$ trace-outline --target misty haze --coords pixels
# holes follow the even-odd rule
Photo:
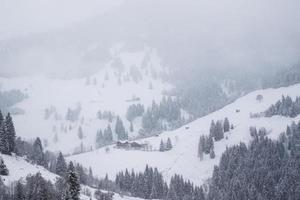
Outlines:
[[[85,0],[0,0],[0,199],[7,200],[245,200],[300,200],[300,0],[228,0],[224,1],[198,0]]]

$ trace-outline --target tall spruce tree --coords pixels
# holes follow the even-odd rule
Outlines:
[[[230,129],[230,124],[228,119],[227,116],[224,120],[224,125],[223,123],[224,131],[224,132],[228,132]]]
[[[75,166],[74,168],[73,162],[70,162],[68,167],[67,176],[67,180],[66,180],[68,188],[67,189],[67,193],[69,197],[70,200],[79,200],[80,191],[80,187],[79,178],[76,172],[75,171]]]
[[[15,151],[15,143],[16,135],[14,126],[11,115],[9,114],[11,113],[8,113],[5,119],[5,123],[4,121],[5,126],[5,130],[7,135],[8,141],[8,149],[9,153],[11,153]]]
[[[10,154],[9,150],[9,146],[8,137],[7,133],[5,129],[4,123],[3,121],[0,125],[0,153],[5,154]]]
[[[55,170],[56,174],[62,177],[65,177],[66,175],[67,169],[67,165],[65,161],[64,157],[60,151],[59,154],[57,158],[56,164],[56,168]]]
[[[167,141],[166,150],[171,150],[173,147],[170,137],[169,139],[168,137]]]
[[[10,173],[9,172],[5,164],[4,163],[3,159],[0,157],[0,175],[5,176],[6,176]]]
[[[42,144],[40,138],[38,137],[35,141],[33,145],[33,151],[31,156],[30,156],[32,161],[36,164],[40,165],[45,166],[47,165],[45,160],[45,156],[43,150]]]

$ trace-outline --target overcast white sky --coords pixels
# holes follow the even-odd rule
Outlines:
[[[80,75],[83,69],[90,69],[87,63],[94,62],[93,58],[101,58],[113,44],[121,41],[130,43],[134,45],[146,38],[146,43],[151,47],[156,48],[168,66],[178,66],[183,68],[187,66],[193,66],[198,68],[225,67],[255,67],[259,68],[269,66],[289,66],[300,62],[300,0],[0,0],[0,40],[4,41],[0,46],[0,74],[10,75],[16,73],[20,74],[32,72],[45,73],[50,70],[57,72],[69,71],[70,68],[76,69]],[[73,30],[65,29],[47,34],[39,34],[46,37],[40,40],[29,33],[45,32],[61,28],[67,26],[75,28]],[[20,39],[10,40],[4,40],[17,37],[24,34],[29,36]],[[89,47],[96,45],[98,49],[91,53]],[[90,68],[100,65],[101,61]],[[60,40],[55,40],[59,34]],[[105,16],[101,15],[106,12]]]
[[[62,27],[74,23],[93,17],[109,10],[123,1],[121,0],[0,0],[0,39],[4,39],[34,32],[41,32]]]

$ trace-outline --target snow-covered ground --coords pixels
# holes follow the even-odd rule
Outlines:
[[[18,136],[28,139],[33,139],[37,137],[41,137],[45,148],[53,151],[57,151],[61,150],[65,153],[73,153],[75,148],[79,148],[81,143],[88,149],[95,146],[95,139],[97,130],[106,128],[108,124],[108,120],[99,120],[97,117],[97,111],[112,111],[115,115],[119,115],[122,119],[127,130],[129,129],[130,123],[125,117],[128,106],[132,104],[141,103],[146,107],[150,105],[154,99],[157,103],[161,100],[163,91],[171,88],[172,86],[162,81],[160,77],[160,73],[168,73],[166,68],[162,67],[161,62],[154,49],[146,47],[142,51],[134,52],[122,51],[122,44],[118,44],[111,48],[111,60],[102,66],[99,66],[99,72],[92,76],[86,78],[67,80],[55,79],[40,77],[0,78],[0,90],[4,91],[14,89],[19,89],[29,96],[28,98],[14,106],[24,110],[26,114],[13,116]],[[68,108],[74,109],[81,107],[78,121],[72,122],[65,119]],[[141,125],[141,119],[136,119],[134,123],[134,128],[135,132],[129,134],[132,137],[137,135]],[[81,141],[77,135],[79,126],[82,126],[84,137]],[[48,109],[53,111],[49,119],[45,119],[45,110]],[[134,76],[141,77],[140,80],[135,81]],[[110,125],[114,131],[114,122]],[[137,101],[129,101],[135,98]]]
[[[250,118],[250,113],[255,113],[264,111],[272,104],[281,98],[282,95],[288,95],[292,97],[300,96],[300,84],[284,88],[260,90],[251,93],[239,99],[220,110],[210,114],[174,131],[165,132],[159,136],[145,139],[142,142],[146,141],[153,146],[154,149],[158,150],[161,139],[166,140],[169,136],[173,143],[174,148],[169,152],[128,150],[116,149],[111,145],[108,154],[104,148],[78,155],[68,157],[69,160],[74,160],[81,163],[87,167],[91,166],[95,175],[103,177],[107,172],[111,179],[115,177],[116,173],[126,168],[141,172],[147,164],[153,167],[158,167],[159,170],[163,172],[164,176],[167,180],[176,173],[181,174],[188,179],[199,185],[211,177],[213,170],[213,166],[218,164],[221,155],[227,147],[243,142],[248,143],[251,139],[249,132],[249,127],[254,126],[258,128],[265,127],[268,132],[268,137],[276,139],[281,132],[285,131],[287,125],[294,121],[299,120],[299,116],[293,119],[279,116],[275,116],[271,118]],[[215,149],[216,159],[210,159],[208,155],[201,162],[197,157],[197,148],[200,134],[208,135],[210,126],[211,120],[222,120],[227,116],[230,122],[236,127],[224,136],[227,138],[215,143]],[[264,98],[262,102],[258,102],[255,97],[259,94],[263,95]]]
[[[24,158],[16,156],[11,156],[0,154],[0,156],[3,160],[9,171],[9,175],[7,176],[1,176],[2,179],[6,185],[10,185],[12,183],[21,179],[25,179],[27,175],[33,175],[37,173],[41,173],[42,176],[46,179],[50,181],[55,182],[55,181],[58,176],[50,172],[43,167],[36,165],[34,165],[26,161]]]
[[[52,182],[53,183],[55,183],[56,179],[58,176],[50,172],[43,167],[36,165],[34,165],[26,161],[24,158],[16,156],[10,156],[2,154],[0,154],[0,158],[2,158],[9,171],[9,175],[7,176],[0,176],[2,180],[3,180],[5,185],[9,186],[15,182],[21,180],[25,180],[28,175],[34,175],[37,173],[41,173],[42,177]],[[135,198],[124,196],[121,197],[118,193],[114,195],[114,200],[140,200],[139,198]],[[85,188],[89,189],[94,195],[95,189],[82,185],[82,192]],[[90,200],[90,197],[86,196],[82,194],[80,198],[83,200]]]

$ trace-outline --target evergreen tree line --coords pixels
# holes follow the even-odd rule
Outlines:
[[[215,141],[218,141],[224,138],[224,133],[229,131],[231,127],[231,129],[233,129],[233,125],[230,126],[230,124],[228,119],[227,117],[223,120],[225,121],[219,120],[215,123],[214,120],[212,120],[210,128],[210,131],[209,136],[213,138],[214,138]]]
[[[189,181],[183,180],[182,176],[176,175],[172,177],[169,186],[164,180],[162,174],[158,172],[157,168],[153,168],[146,166],[144,172],[136,173],[132,170],[130,173],[126,168],[125,172],[120,172],[117,174],[115,182],[120,187],[121,191],[127,192],[130,196],[137,197],[147,199],[152,199],[175,200],[204,200],[204,193],[202,187],[196,187]]]
[[[126,115],[127,120],[131,122],[136,118],[143,115],[145,111],[145,109],[143,105],[139,104],[132,104],[134,105],[130,105],[127,110]]]
[[[79,118],[79,117],[81,110],[81,106],[80,104],[74,109],[68,108],[65,118],[67,120],[73,122],[77,121]]]
[[[174,100],[169,96],[168,98],[164,97],[163,98],[159,105],[154,101],[152,102],[152,106],[147,109],[142,118],[142,127],[146,134],[152,133],[156,131],[160,131],[169,128],[174,128],[178,127],[184,123],[184,119],[182,119],[181,114],[180,106],[177,101],[178,100]]]
[[[115,117],[115,114],[111,111],[103,111],[99,110],[97,113],[97,115],[98,119],[103,120],[107,120],[111,123]]]
[[[101,130],[97,131],[96,138],[96,148],[100,148],[106,145],[112,144],[113,142],[113,135],[112,130],[110,125],[108,125],[108,127],[103,131]]]
[[[219,166],[215,166],[211,182],[207,199],[212,200],[220,199],[225,200],[239,199],[258,200],[282,200],[286,199],[291,200],[297,200],[300,196],[300,137],[300,122],[298,125],[294,124],[292,126],[288,127],[286,133],[281,134],[278,141],[274,141],[266,137],[266,133],[265,129],[261,129],[258,131],[253,127],[251,128],[250,133],[253,138],[248,148],[246,144],[242,143],[226,149],[221,158]]]
[[[278,101],[274,104],[269,107],[264,113],[265,116],[267,117],[271,117],[275,115],[279,115],[293,118],[299,115],[300,113],[300,97],[296,97],[295,101],[293,101],[291,97],[287,96],[282,96],[282,99]]]
[[[266,80],[264,82],[263,87],[266,88],[271,88],[269,87],[276,88],[285,87],[299,83],[300,83],[300,65],[298,64],[296,65],[291,67],[286,69],[286,68],[279,70],[277,70],[277,72]]]
[[[167,142],[165,142],[162,140],[161,139],[159,150],[160,151],[162,152],[171,150],[173,147],[170,137],[169,139],[168,137]]]
[[[0,199],[11,200],[59,200],[57,199],[64,200],[79,200],[80,192],[80,185],[72,162],[70,162],[67,171],[65,178],[58,178],[54,184],[51,183],[51,181],[46,180],[42,177],[40,173],[33,175],[26,176],[26,180],[19,180],[19,181],[11,185],[11,189],[5,186],[0,177]]]
[[[97,131],[96,136],[95,142],[96,148],[100,148],[104,146],[112,144],[114,141],[113,136],[113,132],[111,127],[110,124],[109,124],[106,129],[105,128],[103,132],[101,129]],[[121,141],[123,140],[127,140],[128,138],[128,133],[125,128],[122,120],[119,116],[116,119],[115,127],[114,131],[117,137],[117,140]],[[132,127],[131,127],[132,129],[134,128]]]
[[[213,159],[215,158],[214,145],[214,141],[219,141],[224,138],[224,133],[228,132],[231,129],[233,129],[233,125],[230,125],[229,119],[226,116],[223,121],[221,120],[219,120],[215,123],[213,119],[210,126],[210,131],[209,136],[201,135],[199,139],[198,147],[198,151],[197,154],[199,159],[202,160],[203,160],[204,154],[209,154],[210,158]]]

